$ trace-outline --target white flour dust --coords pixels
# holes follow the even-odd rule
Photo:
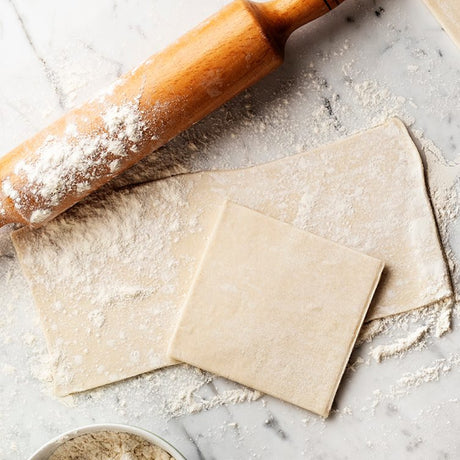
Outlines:
[[[124,385],[116,385],[112,390],[116,395],[116,402],[114,409],[119,416],[130,416],[140,409],[136,404],[132,404],[136,396],[142,396],[142,410],[150,414],[162,417],[166,420],[210,410],[219,407],[257,401],[263,397],[262,393],[215,376],[209,373],[185,364],[180,364],[135,377],[126,381]],[[97,400],[106,398],[111,392],[110,387],[100,387],[88,393],[77,394],[65,397],[62,401],[71,406],[78,406],[87,402],[90,394],[92,399]]]
[[[378,335],[381,339],[385,339],[385,343],[370,347],[369,356],[378,362],[390,357],[403,357],[408,351],[416,349],[422,349],[427,345],[427,341],[442,337],[451,330],[452,315],[455,303],[452,299],[447,299],[435,305],[427,307],[391,317],[375,320],[368,323],[363,326],[358,337],[355,347],[358,348],[366,343],[371,343]]]
[[[447,358],[438,359],[429,364],[418,369],[412,372],[406,372],[392,385],[386,390],[377,389],[373,391],[373,395],[368,402],[370,407],[365,406],[360,410],[364,411],[368,409],[374,412],[377,407],[385,402],[398,400],[413,393],[418,388],[424,385],[437,382],[443,377],[455,370],[460,366],[460,354],[450,354]]]
[[[386,345],[380,345],[375,347],[371,349],[370,354],[378,363],[383,359],[390,357],[407,350],[412,347],[416,344],[419,344],[421,339],[425,335],[429,327],[423,326],[407,336],[400,339],[397,339],[394,343]]]
[[[43,208],[34,210],[30,217],[31,223],[36,224],[43,222],[51,215],[54,208],[70,193],[81,195],[88,191],[94,181],[118,170],[121,164],[121,160],[137,150],[137,145],[142,139],[142,135],[146,127],[136,101],[120,106],[106,106],[101,116],[105,132],[96,135],[80,133],[76,124],[68,123],[63,136],[49,135],[37,149],[33,157],[19,161],[15,167],[14,174],[25,180],[26,186],[21,182],[21,194],[15,187],[9,177],[2,181],[3,193],[13,201],[17,211],[26,213],[30,206],[28,196],[33,195]]]

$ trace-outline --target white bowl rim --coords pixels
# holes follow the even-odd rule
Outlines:
[[[121,432],[136,435],[163,449],[177,460],[186,460],[186,458],[171,444],[163,438],[158,435],[143,428],[122,424],[111,423],[109,424],[92,424],[83,426],[67,431],[52,439],[37,450],[27,460],[47,460],[50,455],[61,445],[65,442],[80,435],[102,431],[110,431]]]

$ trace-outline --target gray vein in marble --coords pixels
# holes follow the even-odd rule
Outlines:
[[[197,440],[193,437],[190,434],[183,424],[180,427],[183,432],[186,436],[189,441],[193,446],[195,450],[197,457],[198,460],[211,460],[211,458],[209,457],[205,457],[197,443]]]
[[[281,427],[279,422],[271,412],[268,414],[270,414],[268,418],[264,421],[264,427],[265,427],[273,431],[275,434],[277,436],[284,440],[288,439],[288,435],[286,433]]]
[[[111,64],[115,66],[116,72],[115,70],[116,76],[117,78],[121,76],[123,72],[123,64],[119,61],[111,58],[96,50],[93,46],[86,42],[82,41],[79,42],[83,45],[84,49],[85,48],[93,53],[102,60]]]
[[[46,76],[50,84],[53,88],[56,94],[60,108],[63,109],[65,108],[65,98],[63,92],[58,83],[56,74],[53,70],[49,65],[46,59],[39,53],[29,32],[26,26],[22,16],[19,12],[14,1],[12,0],[8,0],[13,10],[23,31],[27,41],[36,57],[40,62],[44,70]]]

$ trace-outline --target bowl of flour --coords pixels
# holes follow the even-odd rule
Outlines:
[[[186,460],[182,454],[164,439],[154,434],[140,428],[117,424],[101,424],[82,427],[65,433],[50,441],[31,456],[28,460],[151,460]]]

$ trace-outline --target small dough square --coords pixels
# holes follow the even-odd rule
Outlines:
[[[171,357],[207,370],[327,417],[340,380],[383,269],[383,263],[379,260],[347,248],[231,202],[227,201],[197,272],[169,350]]]

